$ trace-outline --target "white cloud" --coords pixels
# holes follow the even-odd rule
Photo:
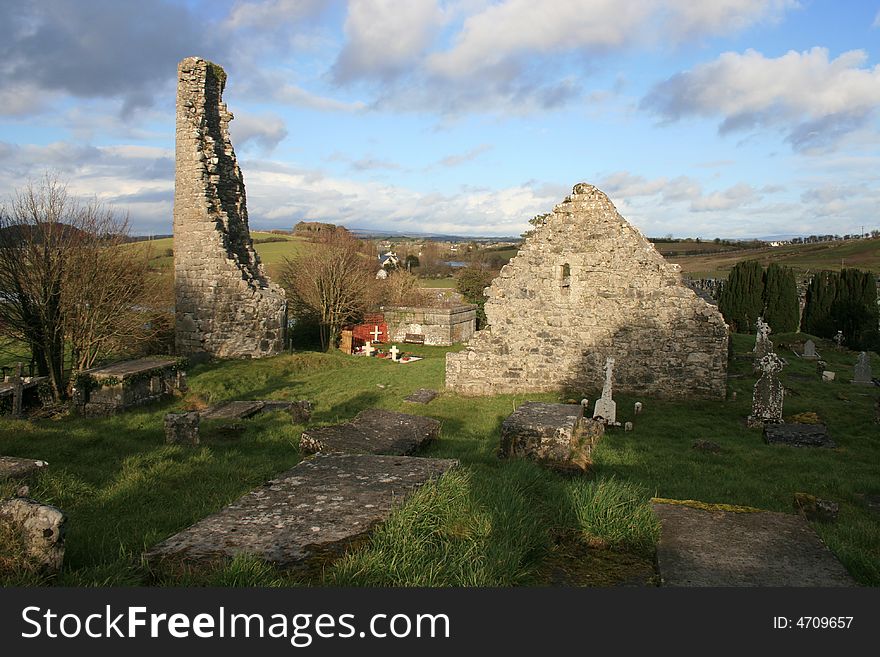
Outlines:
[[[758,127],[779,127],[788,129],[787,139],[798,151],[833,144],[842,136],[863,126],[875,116],[880,102],[880,66],[866,67],[867,54],[860,50],[848,51],[831,60],[827,49],[818,47],[804,52],[790,51],[781,57],[769,58],[752,49],[744,53],[726,52],[713,61],[676,75],[657,85],[642,101],[642,107],[655,111],[668,120],[674,121],[686,116],[721,117],[720,133]]]
[[[230,126],[233,144],[242,151],[250,144],[254,144],[265,152],[270,152],[282,141],[287,137],[288,133],[285,122],[280,116],[269,113],[258,115],[242,113],[237,113]]]
[[[402,2],[391,0],[351,0],[344,26],[347,41],[333,66],[333,77],[342,84],[361,77],[392,78],[408,68],[431,46],[432,38],[443,21],[443,14],[434,0],[409,0]]]
[[[225,23],[226,27],[232,30],[244,28],[275,29],[285,23],[298,22],[311,17],[320,12],[326,3],[321,0],[237,0],[230,11]]]
[[[474,160],[481,155],[489,151],[493,148],[490,144],[481,144],[463,153],[449,155],[439,160],[438,164],[445,167],[455,167]]]
[[[871,26],[872,28],[876,28],[880,27],[880,12],[879,10],[877,14],[875,17],[873,22]]]

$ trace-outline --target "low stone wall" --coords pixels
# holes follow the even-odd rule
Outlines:
[[[384,314],[391,342],[403,342],[407,334],[419,334],[425,336],[425,345],[446,346],[467,341],[474,335],[476,328],[476,306],[469,304],[462,304],[454,306],[438,308],[426,307],[400,307],[384,308]]]

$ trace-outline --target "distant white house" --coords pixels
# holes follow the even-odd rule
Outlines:
[[[400,261],[397,255],[391,251],[390,251],[378,256],[380,265],[385,269],[391,269],[396,268],[400,266]]]

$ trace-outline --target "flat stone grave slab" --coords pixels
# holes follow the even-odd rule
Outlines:
[[[151,356],[120,362],[92,369],[87,371],[91,376],[99,380],[108,378],[121,379],[152,370],[171,366],[176,364],[177,359],[173,357]]]
[[[311,559],[326,559],[340,555],[351,542],[367,534],[380,523],[416,489],[441,476],[459,462],[455,460],[372,455],[318,455],[301,463],[219,511],[153,547],[145,556],[152,561],[184,561],[188,563],[208,563],[231,558],[242,553],[254,555],[283,568],[307,567]]]
[[[301,434],[300,449],[305,453],[336,453],[361,454],[409,455],[414,453],[430,442],[438,438],[440,430],[440,422],[431,418],[389,411],[381,409],[368,409],[361,412],[349,423],[308,429]]]
[[[226,420],[247,419],[262,413],[278,411],[289,411],[296,421],[307,422],[311,415],[312,405],[309,401],[261,400],[252,400],[246,401],[238,400],[225,402],[211,407],[201,413],[201,419],[214,420],[222,419]]]
[[[263,401],[229,401],[209,408],[205,411],[201,413],[201,418],[207,420],[215,420],[222,419],[226,420],[250,418],[262,411],[265,405]]]
[[[826,426],[822,424],[792,423],[782,423],[780,424],[768,424],[764,426],[763,433],[764,441],[768,444],[784,444],[796,447],[820,447],[835,448],[836,444],[828,434]]]
[[[414,403],[427,404],[437,396],[437,391],[425,388],[420,388],[405,398],[405,401]]]
[[[855,582],[842,565],[825,545],[802,516],[767,511],[743,512],[695,508],[687,505],[655,502],[653,508],[661,523],[661,536],[657,551],[657,564],[663,586],[686,587],[761,587],[774,586],[797,587],[829,587],[856,586]]]
[[[48,465],[45,461],[15,457],[7,456],[0,456],[0,481],[7,479],[19,479],[26,478],[44,468]]]

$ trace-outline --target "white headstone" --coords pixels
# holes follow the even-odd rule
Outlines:
[[[364,352],[368,357],[372,355],[376,350],[372,345],[370,341],[367,341],[364,347]]]
[[[373,338],[374,343],[375,342],[379,341],[379,337],[383,334],[380,330],[378,325],[374,325],[374,330],[370,332],[370,334]]]
[[[643,406],[642,402],[635,402],[634,407],[634,411],[636,415],[640,414],[643,408]]]
[[[631,422],[626,422],[624,426],[625,431],[632,431],[633,429],[633,423]]]
[[[400,352],[400,350],[395,346],[397,345],[393,345],[390,349],[389,351],[391,355],[392,361],[397,362],[398,362],[398,357],[397,357]]]
[[[822,381],[825,382],[830,382],[835,380],[835,372],[826,370],[822,372]]]
[[[601,398],[597,400],[594,409],[593,418],[601,417],[607,425],[611,425],[616,423],[616,403],[612,398],[612,380],[614,361],[614,357],[607,357],[605,367],[604,365],[605,379]]]

